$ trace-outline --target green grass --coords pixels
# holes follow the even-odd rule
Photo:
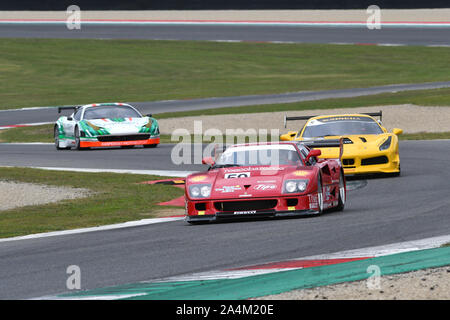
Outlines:
[[[28,142],[26,143],[35,142],[53,142],[53,125],[49,124],[50,125],[44,125],[29,127],[22,127],[9,129],[0,131],[0,142],[6,142],[10,143],[17,142]],[[422,132],[417,133],[405,133],[399,136],[399,140],[422,140],[445,139],[450,139],[450,132],[438,132],[434,133]],[[192,142],[201,141],[205,143],[215,142],[211,138],[203,136],[199,137],[190,136],[190,139],[185,139],[173,141],[170,135],[161,135],[161,143],[165,143]],[[237,143],[250,142],[250,139],[255,137],[237,136],[229,136],[223,135],[222,139],[224,142],[229,141],[234,141],[231,143]],[[257,137],[257,141],[271,141],[270,136],[265,137]]]
[[[0,109],[21,107],[78,104],[114,101],[152,101],[170,99],[184,99],[206,97],[277,93],[307,90],[339,89],[403,83],[414,83],[450,80],[450,49],[413,46],[389,47],[315,44],[220,43],[193,41],[107,40],[63,39],[0,39]]]
[[[235,107],[230,107],[180,112],[171,112],[156,114],[154,115],[159,119],[193,116],[228,114],[242,114],[251,113],[272,112],[328,109],[341,108],[351,108],[388,105],[411,104],[426,106],[450,106],[450,88],[445,88],[441,89],[424,90],[410,91],[406,91],[394,93],[386,93],[374,95],[348,98],[339,98],[311,101],[291,103],[262,105]]]
[[[91,197],[72,200],[66,200],[56,203],[37,206],[28,206],[0,212],[0,238],[17,236],[36,233],[71,229],[76,228],[98,226],[153,217],[157,217],[164,207],[158,206],[157,203],[171,200],[184,194],[182,189],[167,185],[155,185],[137,184],[140,182],[162,178],[153,176],[109,173],[78,173],[19,168],[0,168],[0,181],[13,181],[44,184],[55,186],[65,186],[79,188],[88,188],[93,192]]]
[[[35,142],[54,142],[53,135],[53,124],[45,124],[47,125],[42,125],[30,127],[20,127],[2,130],[0,130],[0,142],[22,142],[26,143]]]

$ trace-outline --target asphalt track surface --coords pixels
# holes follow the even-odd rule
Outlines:
[[[94,25],[90,24],[82,24],[80,30],[69,30],[64,23],[52,24],[28,24],[0,24],[0,38],[80,38],[103,39],[146,39],[169,40],[197,40],[250,41],[276,41],[306,43],[342,43],[422,45],[450,45],[450,27],[416,26],[384,26],[379,30],[370,30],[365,26],[316,26],[294,25],[248,25],[192,24],[153,24],[149,25],[107,24]]]
[[[142,114],[184,111],[199,110],[228,107],[247,106],[270,104],[281,103],[288,103],[335,98],[343,98],[372,95],[383,93],[403,91],[433,89],[450,87],[450,81],[438,82],[415,84],[403,84],[379,86],[367,88],[359,88],[335,90],[313,91],[296,92],[279,94],[256,95],[195,99],[189,100],[178,100],[147,102],[129,102],[139,109]],[[56,108],[52,107],[46,108],[20,110],[22,109],[11,110],[0,110],[0,126],[4,126],[30,123],[51,122],[56,121],[59,116]],[[69,115],[72,111],[66,111]]]
[[[67,266],[80,265],[82,290],[142,281],[183,274],[235,267],[347,250],[443,235],[447,235],[450,229],[449,209],[450,205],[450,173],[447,169],[450,156],[450,140],[432,141],[401,141],[400,150],[402,165],[402,176],[397,178],[367,179],[367,186],[349,192],[346,208],[343,212],[332,212],[319,217],[251,221],[190,226],[182,220],[153,225],[81,234],[0,243],[0,299],[32,298],[66,292]],[[25,165],[27,160],[35,164],[41,162],[47,165],[71,166],[75,163],[99,167],[141,168],[156,169],[155,165],[166,165],[166,169],[174,168],[170,163],[170,146],[162,145],[156,149],[70,151],[58,152],[48,145],[13,145],[1,144],[0,149],[0,165],[9,165],[14,162]]]
[[[0,299],[18,299],[38,297],[66,292],[67,266],[80,265],[82,290],[136,282],[183,274],[221,269],[386,244],[448,234],[450,227],[449,211],[450,173],[447,169],[450,156],[450,140],[442,141],[401,141],[402,176],[398,178],[369,179],[366,186],[349,192],[345,211],[312,218],[265,220],[192,226],[182,221],[74,235],[0,243]],[[33,24],[21,25],[1,24],[0,37],[31,38],[157,39],[180,40],[284,41],[289,42],[430,45],[450,45],[450,28],[428,27],[387,27],[380,30],[370,30],[362,27],[250,26],[191,25],[149,25],[145,26],[127,25],[84,25],[81,31],[68,31],[65,25]],[[171,145],[161,145],[155,149],[118,149],[57,152],[52,145],[24,145],[0,144],[0,165],[162,170],[198,170],[202,166],[194,165],[175,166],[170,159]],[[238,105],[242,105],[241,96],[237,101],[232,98],[218,98],[177,102],[135,103],[143,113],[153,113]],[[0,111],[0,126],[22,123],[56,121],[55,108],[35,110]],[[270,96],[258,96],[251,98],[256,105]],[[350,93],[360,89],[349,89]]]

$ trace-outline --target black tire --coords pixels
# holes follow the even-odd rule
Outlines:
[[[338,205],[336,208],[336,211],[343,211],[345,206],[346,199],[345,184],[344,178],[344,174],[341,170],[339,184],[339,188]]]
[[[144,148],[156,148],[157,146],[157,144],[146,144],[148,145],[143,145]]]
[[[80,144],[80,133],[78,127],[75,127],[74,133],[75,143],[75,149],[78,150],[86,150],[90,148],[81,147]]]
[[[123,146],[119,146],[123,149],[131,149],[135,147],[135,145],[127,145]]]
[[[318,187],[318,191],[317,189],[318,195],[318,211],[317,215],[321,215],[323,212],[324,211],[323,206],[323,201],[324,197],[323,190],[323,185],[321,177],[321,175],[319,172],[317,181]]]

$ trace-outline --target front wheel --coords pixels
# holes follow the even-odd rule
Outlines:
[[[338,205],[336,208],[337,211],[343,211],[345,206],[346,198],[346,192],[344,180],[343,172],[341,171],[339,182],[339,188]]]
[[[80,132],[78,128],[79,127],[75,127],[74,135],[75,141],[75,149],[78,150],[85,150],[90,148],[82,147],[81,146]]]
[[[324,203],[324,195],[322,181],[321,176],[319,173],[317,180],[318,190],[317,188],[318,206],[318,210],[317,215],[321,215],[323,213]]]
[[[59,130],[57,126],[55,126],[54,129],[54,140],[55,148],[58,150],[66,150],[71,148],[69,147],[60,147]]]
[[[143,145],[144,148],[156,148],[157,146],[157,144],[146,144],[148,145]]]

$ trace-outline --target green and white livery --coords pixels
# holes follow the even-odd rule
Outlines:
[[[57,150],[74,148],[78,150],[94,147],[111,147],[115,146],[126,147],[132,147],[136,145],[141,145],[145,147],[156,147],[160,142],[159,124],[156,119],[149,115],[144,116],[135,108],[129,104],[119,103],[101,103],[81,106],[69,107],[59,107],[58,112],[65,110],[74,110],[70,116],[62,116],[55,122],[54,131],[55,146]]]

